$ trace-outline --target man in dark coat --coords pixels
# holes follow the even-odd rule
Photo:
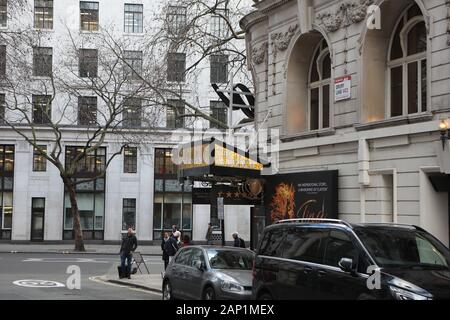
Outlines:
[[[134,252],[138,246],[137,239],[132,228],[129,228],[128,231],[127,236],[123,238],[120,251],[121,267],[122,274],[121,274],[120,278],[126,277],[131,280],[131,268],[132,252]],[[125,265],[125,261],[127,261],[127,264],[125,268]]]
[[[246,247],[245,245],[245,241],[241,238],[240,238],[238,233],[236,232],[235,231],[232,235],[234,239],[234,242],[233,246],[236,247],[244,248]]]
[[[175,255],[176,253],[179,249],[180,248],[179,243],[179,238],[181,235],[182,234],[178,231],[175,231],[169,239],[169,240],[165,242],[165,250],[169,257],[169,263]]]
[[[166,243],[168,242],[170,238],[167,232],[165,232],[161,244],[161,249],[163,253],[162,254],[162,259],[164,262],[164,270],[166,270],[169,262],[169,256],[165,248]]]

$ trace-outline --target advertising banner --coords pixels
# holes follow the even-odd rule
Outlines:
[[[277,221],[285,219],[304,218],[327,218],[338,219],[338,171],[320,171],[316,172],[297,173],[283,174],[272,176],[266,181],[264,203],[265,203],[267,224],[271,224]]]

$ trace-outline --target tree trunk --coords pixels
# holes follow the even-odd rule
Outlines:
[[[73,216],[73,227],[75,242],[75,251],[82,252],[86,251],[85,250],[83,236],[81,228],[80,217],[78,208],[76,195],[75,186],[65,179],[63,179],[70,199],[72,216]]]

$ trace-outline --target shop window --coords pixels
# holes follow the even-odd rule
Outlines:
[[[0,145],[0,239],[11,240],[11,233],[13,217],[13,195],[14,173],[14,153],[15,151],[14,146]]]

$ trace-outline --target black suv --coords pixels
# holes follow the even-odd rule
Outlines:
[[[387,299],[412,300],[450,299],[450,251],[441,242],[424,230],[416,226],[387,224],[356,224],[352,225],[340,220],[324,219],[296,219],[281,221],[265,229],[257,251],[253,269],[253,298],[258,300],[273,299],[331,299],[335,300],[352,299]]]

